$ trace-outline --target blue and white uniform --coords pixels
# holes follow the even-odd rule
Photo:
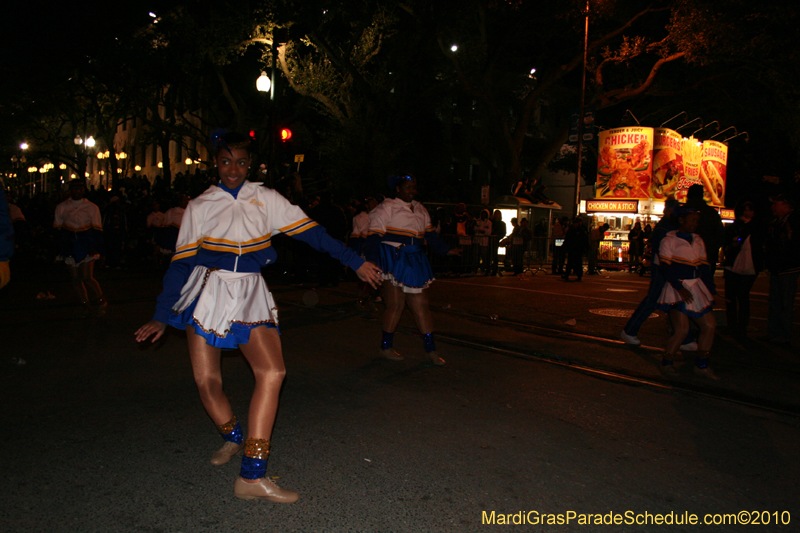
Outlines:
[[[705,245],[700,235],[670,231],[660,243],[658,254],[658,267],[666,281],[659,298],[657,308],[663,310],[677,309],[692,317],[699,317],[713,310],[714,302],[715,286],[706,254]],[[689,303],[684,302],[677,291],[683,287],[692,294],[693,300]]]
[[[261,268],[275,261],[278,256],[271,245],[272,235],[283,233],[305,242],[317,250],[326,252],[353,270],[360,268],[364,261],[342,243],[332,238],[298,207],[291,204],[278,192],[246,180],[239,188],[232,190],[221,184],[211,187],[189,203],[183,216],[175,254],[164,279],[164,289],[158,300],[157,309],[153,319],[183,329],[190,324],[212,346],[231,349],[249,341],[250,329],[260,325],[278,327],[277,308],[260,272]]]
[[[54,227],[57,231],[58,253],[57,260],[64,261],[67,265],[74,266],[87,262],[99,259],[103,241],[102,236],[102,222],[99,209],[95,204],[83,198],[79,200],[68,199],[58,205],[55,212]]]
[[[434,279],[432,270],[421,244],[426,241],[436,254],[447,255],[449,248],[433,229],[428,211],[421,203],[415,200],[409,203],[397,198],[385,200],[369,214],[370,221],[366,244],[366,258],[379,266],[383,273],[383,279],[388,280],[408,293],[419,293],[430,285]]]

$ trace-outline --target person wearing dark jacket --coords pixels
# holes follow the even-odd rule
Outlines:
[[[755,216],[754,204],[748,200],[736,207],[736,222],[726,227],[725,238],[723,246],[724,256],[722,264],[724,271],[726,306],[726,315],[728,328],[738,339],[743,340],[747,337],[747,329],[750,318],[750,292],[759,272],[763,269],[763,251],[764,235]]]
[[[14,232],[9,209],[4,190],[0,183],[0,288],[4,287],[10,280],[10,274],[9,261],[14,251]]]
[[[698,183],[690,187],[687,192],[687,196],[686,207],[696,210],[700,214],[700,218],[697,228],[696,233],[701,237],[705,244],[707,257],[712,274],[716,271],[716,267],[719,257],[719,251],[723,243],[725,230],[720,215],[716,209],[705,202],[704,197],[704,187]]]
[[[794,208],[794,200],[784,193],[771,198],[774,218],[768,229],[765,244],[765,254],[766,266],[770,273],[768,325],[768,342],[779,345],[788,345],[791,341],[791,330],[793,319],[793,310],[797,289],[798,278],[800,274],[800,218]]]
[[[570,228],[567,230],[563,245],[565,249],[567,257],[567,264],[563,276],[564,280],[569,281],[569,276],[572,271],[575,272],[578,281],[582,281],[583,269],[583,254],[589,247],[588,232],[581,217],[575,217]]]

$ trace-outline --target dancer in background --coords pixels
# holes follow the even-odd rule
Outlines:
[[[686,206],[676,209],[678,220],[678,229],[667,234],[661,242],[659,248],[659,267],[666,282],[658,301],[658,308],[668,312],[674,331],[668,339],[662,362],[662,371],[668,375],[677,375],[673,363],[679,349],[689,330],[690,319],[698,325],[700,332],[697,342],[698,348],[694,370],[695,374],[715,380],[719,379],[709,366],[709,354],[713,343],[716,325],[713,313],[715,287],[703,239],[695,232],[701,215],[694,209]]]
[[[383,279],[381,291],[386,307],[383,317],[383,333],[380,354],[389,360],[403,360],[402,356],[393,350],[393,334],[407,303],[423,336],[424,348],[434,365],[444,365],[445,361],[437,353],[433,336],[432,320],[425,291],[433,280],[433,271],[422,247],[424,239],[434,252],[443,255],[459,255],[460,249],[450,249],[433,229],[428,211],[423,205],[414,199],[417,189],[415,177],[408,175],[400,175],[389,178],[389,187],[396,192],[396,198],[385,200],[371,212],[369,232],[366,244],[366,258],[380,267]]]
[[[102,245],[102,222],[98,206],[84,198],[85,186],[83,180],[75,179],[69,182],[70,198],[57,205],[55,213],[54,227],[57,231],[57,240],[59,248],[58,260],[64,261],[69,270],[73,287],[82,306],[81,316],[85,317],[92,316],[99,317],[105,314],[107,306],[100,286],[93,276],[95,261],[100,258],[100,252]]]

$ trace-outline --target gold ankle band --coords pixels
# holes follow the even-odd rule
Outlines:
[[[222,425],[217,426],[218,431],[222,434],[229,434],[234,430],[236,425],[238,421],[235,415],[231,420],[226,423]]]
[[[268,458],[270,451],[270,441],[263,439],[248,438],[245,443],[245,447],[244,456],[256,459],[265,460]]]

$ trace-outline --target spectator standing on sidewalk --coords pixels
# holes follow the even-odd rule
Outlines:
[[[727,328],[739,341],[746,340],[750,316],[750,293],[759,272],[763,269],[764,241],[764,234],[758,220],[755,219],[755,208],[753,202],[745,201],[735,208],[736,221],[727,227],[723,248],[724,252],[723,264],[724,270]]]
[[[10,273],[9,262],[14,250],[14,232],[10,212],[9,205],[6,198],[4,187],[0,183],[0,289],[10,282]]]
[[[597,262],[599,250],[599,243],[604,239],[605,233],[609,228],[609,224],[605,223],[591,230],[589,237],[588,266],[588,275],[595,275],[599,274],[597,266]]]
[[[699,355],[695,357],[694,374],[712,379],[718,379],[709,366],[709,355],[713,343],[716,325],[713,313],[715,286],[706,255],[705,246],[701,237],[695,232],[701,216],[695,209],[685,206],[677,209],[678,229],[667,234],[659,245],[659,267],[666,282],[659,297],[657,308],[668,312],[674,333],[668,338],[662,361],[661,371],[668,375],[677,375],[673,362],[682,343],[689,331],[691,318],[701,330],[697,341]]]
[[[628,234],[629,248],[629,272],[632,273],[636,272],[642,258],[643,249],[641,237],[643,231],[641,225],[640,221],[637,220]]]
[[[583,274],[583,256],[585,252],[589,247],[588,232],[581,217],[578,216],[573,219],[573,222],[566,234],[563,247],[565,248],[567,256],[567,265],[562,277],[565,281],[569,281],[569,276],[572,271],[577,275],[577,281],[581,281]]]
[[[794,302],[797,292],[798,276],[800,276],[800,218],[794,208],[795,199],[785,194],[780,194],[771,198],[773,219],[767,231],[765,246],[766,267],[770,271],[768,326],[768,335],[764,340],[777,345],[787,345],[791,343],[791,334]]]
[[[628,344],[636,346],[641,344],[638,334],[639,329],[655,309],[664,286],[665,281],[659,266],[658,252],[661,240],[670,232],[678,228],[674,215],[674,211],[680,204],[676,199],[668,199],[665,203],[663,216],[656,225],[653,231],[651,243],[652,254],[651,267],[651,280],[648,293],[638,306],[620,334],[622,339]]]
[[[500,241],[506,236],[507,232],[506,224],[502,219],[502,212],[499,210],[494,210],[492,217],[492,228],[491,235],[493,236],[492,243],[492,268],[491,275],[497,275],[499,267],[498,262],[498,249]]]
[[[552,273],[554,275],[558,274],[563,276],[564,272],[565,254],[565,249],[563,245],[563,239],[565,238],[568,228],[569,220],[567,216],[557,219],[553,226],[552,234],[553,242],[553,250]]]

